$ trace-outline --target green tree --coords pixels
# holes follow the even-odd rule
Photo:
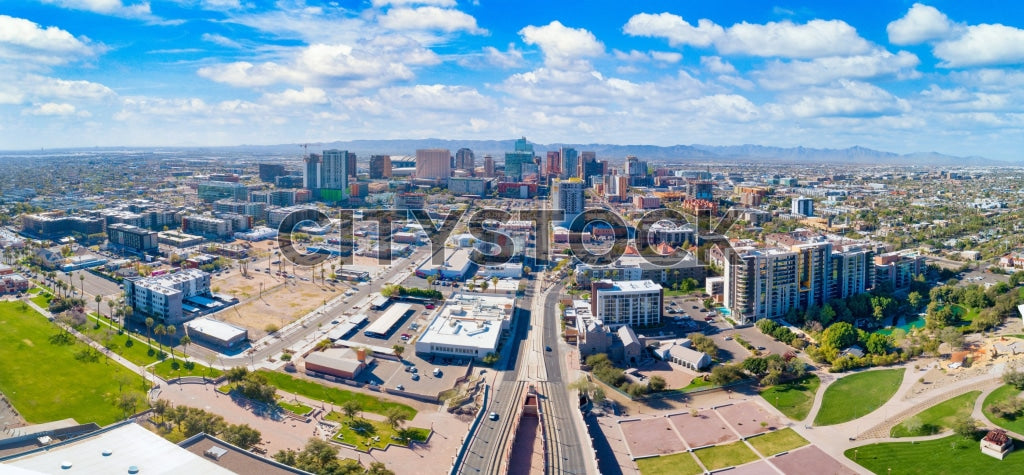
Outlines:
[[[343,403],[341,407],[342,412],[349,420],[353,420],[361,411],[361,405],[357,402],[353,400],[348,400]]]
[[[239,366],[228,369],[225,373],[226,380],[230,382],[235,383],[242,381],[247,375],[249,373],[248,369],[243,366]]]
[[[401,359],[403,354],[405,350],[404,346],[399,344],[395,344],[392,348],[398,358]]]
[[[647,388],[649,392],[658,392],[666,389],[667,383],[663,377],[656,375],[650,377],[648,384],[648,388]]]
[[[145,325],[147,328],[147,344],[151,346],[151,336],[152,328],[155,322],[152,318],[147,317],[145,320]]]
[[[728,365],[720,365],[713,368],[710,377],[710,381],[715,385],[721,386],[735,382],[743,379],[743,369],[738,365],[730,364]]]
[[[153,329],[153,333],[157,336],[158,346],[160,352],[163,353],[162,346],[162,342],[159,337],[163,336],[167,334],[166,328],[163,324],[159,324]]]
[[[236,425],[232,424],[225,427],[218,436],[227,442],[242,448],[248,450],[257,445],[262,441],[262,436],[260,432],[245,424]]]
[[[922,303],[923,299],[922,295],[919,292],[913,291],[908,294],[907,299],[908,304],[910,305],[912,309],[918,309],[921,303]]]
[[[686,336],[691,340],[692,349],[706,353],[711,357],[716,357],[718,352],[718,348],[712,339],[709,337],[700,333],[691,333]]]
[[[1015,367],[1007,367],[1002,376],[1002,379],[1004,383],[1015,387],[1020,390],[1024,390],[1024,372],[1023,372]]]
[[[958,328],[952,327],[945,327],[939,331],[938,339],[947,344],[954,350],[961,348],[963,346],[964,338],[962,333]]]
[[[397,407],[391,407],[386,410],[384,415],[387,423],[394,429],[399,429],[409,418],[408,414],[404,411]]]
[[[830,347],[839,350],[843,349],[853,344],[857,341],[857,333],[851,324],[847,322],[838,322],[829,326],[823,333],[821,339],[822,346]]]
[[[890,336],[883,335],[879,333],[872,333],[867,339],[865,346],[869,353],[879,355],[883,355],[888,353],[892,346],[892,340]]]
[[[978,424],[976,420],[967,413],[956,418],[952,424],[953,431],[964,438],[973,438],[978,431]]]
[[[828,326],[833,322],[837,315],[837,313],[831,305],[826,303],[821,309],[819,316],[819,320],[822,325]]]

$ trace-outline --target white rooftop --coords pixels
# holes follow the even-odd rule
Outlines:
[[[515,299],[510,297],[460,293],[450,297],[428,326],[416,344],[444,344],[456,346],[495,349],[504,323],[511,318],[515,304]]]
[[[190,321],[185,324],[189,331],[195,331],[200,333],[222,341],[229,341],[237,336],[247,334],[246,330],[227,323],[215,320],[205,317],[200,317]]]
[[[613,285],[611,289],[599,289],[599,292],[615,291],[624,292],[643,292],[658,291],[662,290],[662,286],[650,280],[639,280],[635,281],[624,281],[612,282]]]
[[[134,423],[129,423],[75,441],[51,446],[46,450],[32,453],[4,462],[0,472],[7,472],[9,467],[13,473],[86,473],[90,474],[111,473],[129,473],[129,468],[135,466],[140,474],[177,474],[186,473],[190,475],[229,474],[233,473],[178,446]],[[65,464],[70,464],[70,468],[62,469]]]

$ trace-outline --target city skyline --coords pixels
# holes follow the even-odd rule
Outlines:
[[[686,144],[796,146],[843,148],[857,145],[900,153],[927,152],[1016,160],[1021,143],[1021,93],[1014,88],[1024,82],[1024,20],[1019,9],[953,2],[844,4],[821,2],[768,6],[745,2],[717,2],[708,5],[589,3],[587,8],[526,2],[505,6],[443,0],[375,0],[353,5],[280,2],[269,8],[230,0],[152,2],[81,0],[48,0],[7,5],[0,12],[0,111],[0,149],[106,146],[235,145],[433,137],[476,139],[526,135],[539,142]]]

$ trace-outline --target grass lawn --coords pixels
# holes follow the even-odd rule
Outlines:
[[[71,337],[67,344],[55,343],[53,337],[62,331],[31,308],[22,309],[18,302],[0,302],[0,359],[4,366],[0,374],[0,389],[10,400],[18,411],[31,423],[42,423],[71,417],[80,423],[95,422],[104,426],[120,419],[125,415],[115,404],[121,392],[119,380],[125,383],[125,391],[134,392],[139,398],[138,411],[145,407],[145,397],[141,390],[142,378],[114,362],[108,361],[99,353],[92,354],[94,361],[89,361],[88,346]]]
[[[642,475],[696,475],[704,472],[690,453],[684,452],[670,455],[646,458],[635,460]]]
[[[324,417],[329,420],[340,422],[341,428],[338,433],[333,436],[333,440],[354,446],[359,450],[367,451],[371,448],[384,449],[389,444],[404,446],[408,445],[406,441],[392,439],[392,436],[398,437],[398,433],[384,421],[369,420],[356,417],[354,421],[350,420],[342,414],[335,412],[330,412]],[[408,430],[411,440],[426,441],[430,431],[426,429],[410,427]]]
[[[730,444],[715,446],[698,450],[694,452],[708,470],[715,470],[731,466],[737,466],[760,458],[741,441],[738,441]]]
[[[1024,429],[1024,417],[1019,417],[1013,420],[994,416],[987,408],[991,405],[1010,398],[1019,396],[1022,392],[1011,385],[1003,385],[992,392],[984,401],[982,406],[983,412],[989,420],[999,426],[1014,432],[1021,433]]]
[[[185,366],[181,359],[173,360],[169,358],[160,363],[149,368],[155,374],[166,380],[187,376],[205,376],[213,378],[219,377],[222,373],[220,370],[197,363],[193,363],[190,368]],[[178,369],[174,368],[177,363]]]
[[[975,317],[979,316],[980,311],[976,309],[967,307],[958,304],[954,304],[952,308],[955,315],[960,318],[964,322],[969,323],[973,321]]]
[[[981,391],[972,391],[955,397],[931,407],[917,414],[894,427],[891,431],[891,437],[908,437],[930,435],[938,433],[945,429],[950,429],[957,417],[971,414],[976,400]],[[920,426],[915,432],[908,429],[908,421],[913,419],[920,422]]]
[[[788,417],[794,420],[799,421],[806,418],[813,404],[814,397],[820,385],[820,380],[816,375],[810,374],[798,380],[770,387],[761,391],[761,396],[767,401]]]
[[[310,407],[300,403],[294,403],[282,400],[278,400],[277,403],[280,407],[291,412],[295,414],[302,415],[307,413],[312,410]]]
[[[710,381],[705,381],[702,377],[698,376],[693,379],[686,387],[680,388],[684,391],[705,387],[709,387],[713,385]]]
[[[853,420],[863,416],[882,406],[898,390],[904,375],[904,369],[892,369],[888,370],[874,370],[853,374],[840,379],[827,388],[824,394],[821,407],[815,419],[815,425],[833,425]]]
[[[52,295],[45,293],[40,293],[30,298],[30,300],[40,307],[44,309],[48,309],[51,298],[52,300]]]
[[[404,404],[388,401],[370,395],[327,386],[303,379],[296,378],[284,373],[264,370],[257,371],[266,376],[269,383],[283,391],[308,397],[340,406],[349,400],[353,400],[360,404],[362,411],[375,413],[383,415],[388,408],[396,407],[406,412],[410,419],[414,418],[417,411],[411,407]]]
[[[957,435],[952,435],[941,439],[920,442],[913,444],[909,442],[893,442],[867,445],[845,451],[845,456],[877,474],[888,474],[890,469],[893,474],[951,475],[1024,473],[1024,453],[1020,452],[1021,441],[1014,441],[1018,449],[1009,453],[1003,461],[980,453],[978,440],[965,439]]]
[[[791,428],[786,428],[781,430],[768,433],[748,439],[748,442],[758,451],[766,457],[786,451],[792,450],[809,444],[810,443]]]
[[[109,325],[107,318],[101,318],[99,328],[96,328],[94,317],[90,316],[91,320],[77,329],[79,331],[95,341],[107,347],[114,352],[137,365],[144,366],[158,361],[156,348],[150,353],[150,348],[143,342],[132,339],[127,332],[118,336],[116,327]],[[108,330],[112,332],[108,342],[107,337]]]

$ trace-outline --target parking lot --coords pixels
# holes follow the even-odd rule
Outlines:
[[[361,374],[357,381],[393,388],[403,385],[405,391],[418,394],[435,396],[439,393],[454,386],[456,379],[465,374],[467,362],[463,359],[454,359],[429,357],[425,359],[415,354],[415,341],[429,323],[438,308],[429,309],[423,304],[412,304],[411,313],[400,320],[388,334],[386,338],[379,338],[368,336],[363,332],[368,324],[361,327],[348,337],[348,341],[387,348],[399,345],[405,346],[405,351],[402,355],[402,361],[395,361],[378,358],[375,364]],[[390,305],[382,310],[373,310],[367,307],[358,311],[368,316],[371,323],[377,319],[398,302],[392,301]],[[441,368],[441,374],[436,377],[433,373],[434,368]],[[324,328],[324,332],[329,332],[333,325]],[[416,373],[411,372],[411,368],[416,368]]]

